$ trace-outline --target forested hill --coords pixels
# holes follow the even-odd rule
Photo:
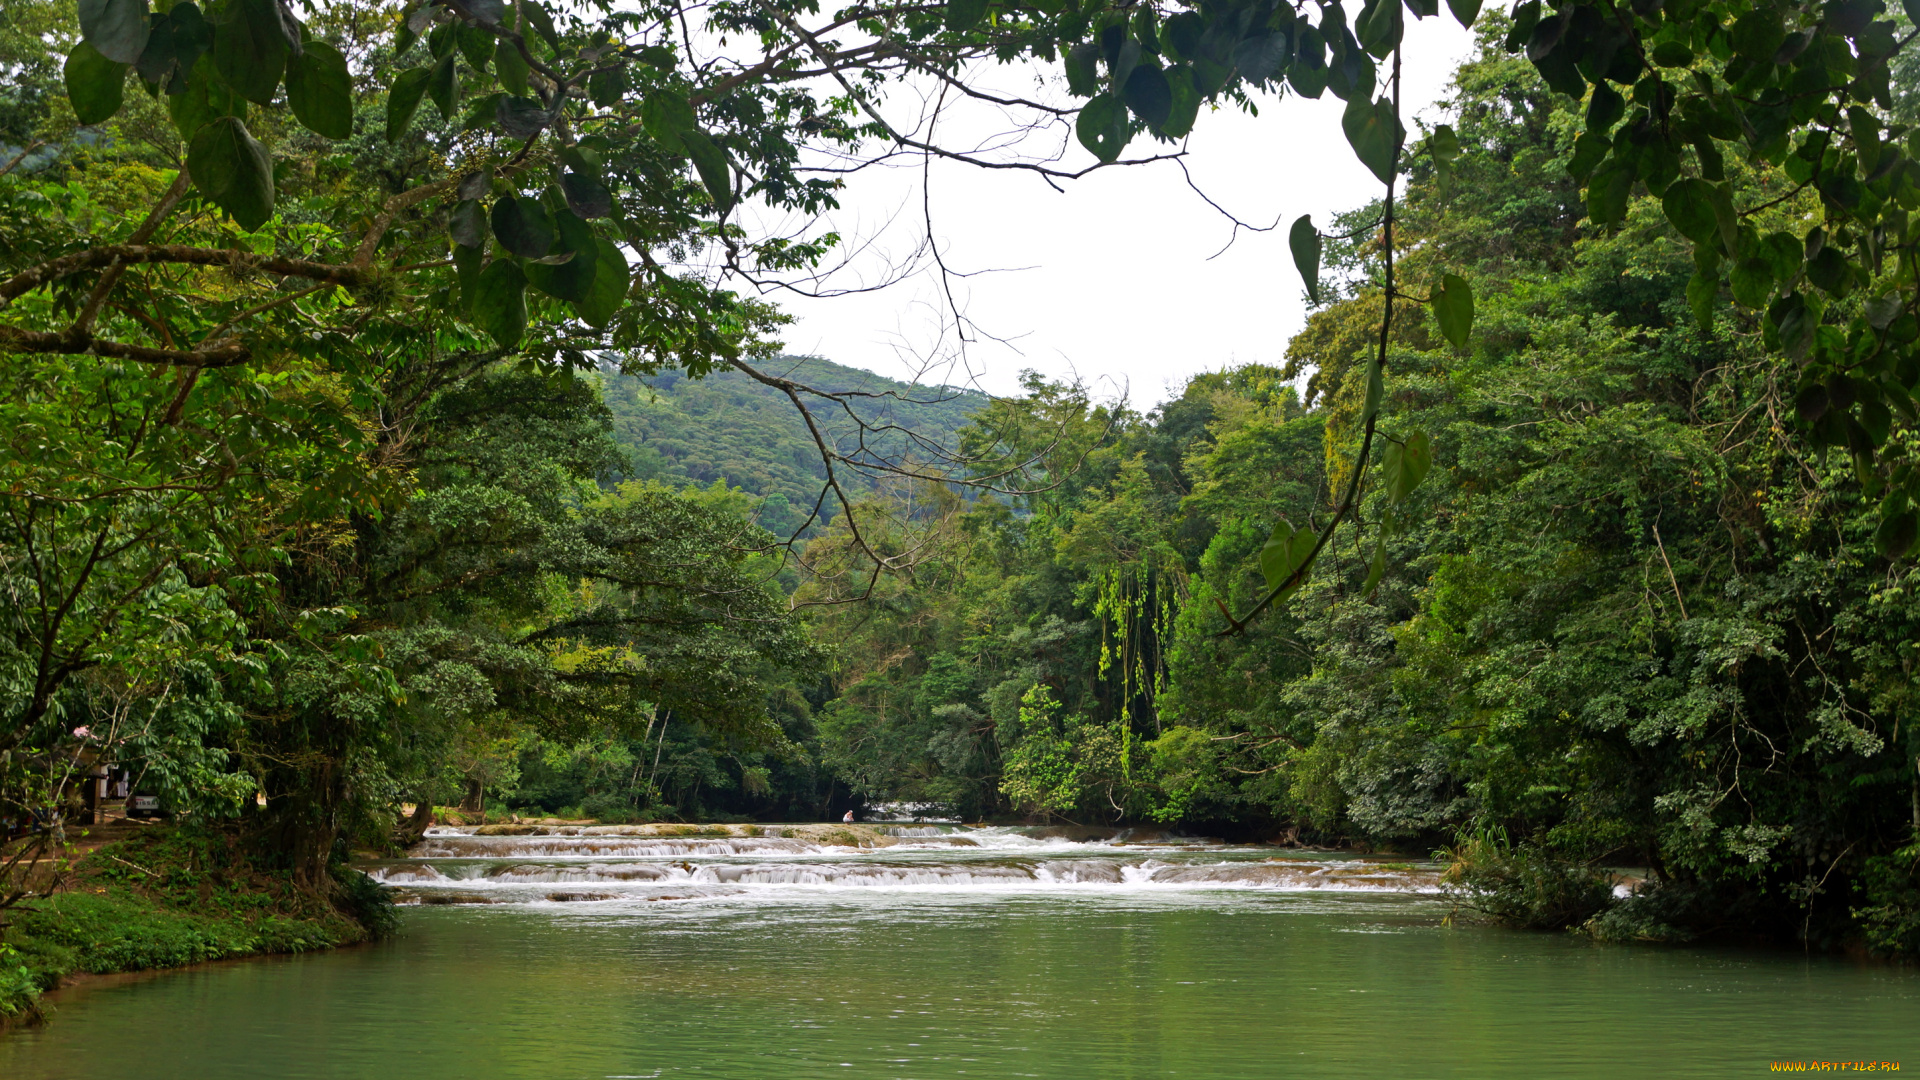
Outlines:
[[[779,497],[795,508],[810,507],[819,494],[825,471],[800,414],[783,394],[734,370],[722,370],[697,380],[672,371],[645,378],[608,374],[602,395],[614,415],[616,440],[630,453],[632,478],[703,484],[720,478],[750,494],[773,499],[760,520],[776,532],[783,526]],[[869,423],[899,425],[942,445],[953,445],[955,432],[989,401],[986,395],[974,391],[911,384],[818,358],[780,357],[766,369],[824,390],[897,394],[897,398],[868,399],[856,408]],[[830,402],[808,402],[825,429],[849,449],[855,426]],[[855,496],[872,489],[871,479],[856,472],[841,478]],[[908,440],[898,434],[874,444],[882,453],[899,454]],[[806,510],[792,514],[790,523],[798,525]]]

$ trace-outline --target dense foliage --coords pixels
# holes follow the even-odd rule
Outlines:
[[[1876,550],[1877,509],[1848,458],[1791,444],[1794,361],[1768,352],[1754,316],[1719,299],[1703,329],[1688,295],[1694,260],[1656,199],[1637,197],[1619,229],[1582,225],[1579,189],[1566,172],[1579,121],[1530,68],[1490,47],[1458,72],[1452,104],[1461,148],[1451,178],[1477,195],[1450,202],[1429,170],[1416,172],[1402,224],[1403,273],[1416,281],[1442,264],[1471,274],[1481,330],[1470,349],[1452,348],[1410,304],[1388,351],[1382,432],[1431,431],[1435,472],[1397,519],[1383,490],[1363,506],[1364,537],[1334,546],[1306,588],[1240,635],[1223,635],[1219,605],[1242,610],[1269,588],[1258,561],[1277,520],[1319,526],[1356,441],[1379,308],[1377,243],[1329,250],[1329,300],[1292,344],[1288,371],[1245,366],[1198,378],[1150,415],[1098,406],[1077,389],[1033,380],[1024,398],[994,402],[961,439],[1034,431],[1035,443],[973,446],[983,460],[1041,452],[1081,464],[1054,489],[1009,501],[918,491],[933,554],[867,605],[823,612],[819,632],[838,645],[829,687],[804,687],[788,732],[826,772],[786,771],[751,798],[738,771],[706,789],[676,788],[712,812],[799,812],[835,778],[869,800],[937,803],[963,815],[1166,821],[1238,835],[1362,843],[1423,853],[1450,844],[1465,897],[1498,916],[1529,925],[1585,924],[1602,937],[1676,939],[1714,932],[1864,941],[1891,952],[1914,950],[1920,733],[1915,732],[1916,613],[1913,568]],[[1654,885],[1617,904],[1606,866],[1648,866]],[[1805,194],[1775,211],[1783,224],[1815,209]],[[1376,535],[1390,554],[1375,588],[1369,563]],[[852,547],[831,529],[810,550]],[[1781,185],[1759,169],[1742,183]]]
[[[1920,487],[1913,461],[1919,170],[1908,150],[1907,27],[1874,0],[1518,4],[1508,17],[1449,0],[1484,48],[1460,73],[1453,116],[1408,150],[1399,99],[1401,2],[1126,4],[965,0],[819,11],[807,2],[721,0],[694,33],[682,6],[442,0],[402,6],[102,0],[18,0],[0,37],[0,137],[19,143],[0,180],[0,754],[9,816],[44,815],[94,755],[129,764],[180,813],[237,817],[259,860],[324,893],[346,842],[388,843],[401,807],[454,796],[618,815],[813,815],[850,797],[936,802],[965,813],[1163,821],[1395,845],[1457,844],[1467,894],[1521,922],[1585,921],[1609,937],[1670,937],[1734,927],[1914,950],[1920,794],[1912,563]],[[887,91],[922,79],[966,98],[987,63],[1058,62],[1070,100],[987,98],[1061,124],[1104,166],[1139,137],[1177,143],[1202,111],[1282,92],[1344,99],[1343,131],[1384,192],[1329,233],[1302,218],[1289,240],[1317,310],[1285,369],[1209,374],[1148,416],[1033,378],[1023,396],[978,405],[949,448],[858,412],[859,394],[772,371],[780,313],[733,290],[815,270],[840,238],[813,230],[754,233],[741,201],[807,216],[834,207],[845,175],[901,150],[1069,177],[1085,170],[948,148],[885,119]],[[820,465],[776,475],[782,442],[699,467],[766,498],[632,481],[703,476],[683,459],[720,456],[708,433],[646,429],[632,383],[598,381],[609,358],[627,375],[736,373],[794,406]],[[1647,864],[1656,884],[1615,906],[1586,865]],[[623,456],[614,422],[689,449]],[[807,537],[796,564],[751,515]]]
[[[603,385],[603,399],[612,414],[614,439],[629,452],[629,476],[679,485],[723,482],[761,498],[755,521],[783,539],[808,524],[808,515],[818,504],[820,526],[840,512],[837,503],[823,498],[825,474],[822,459],[802,417],[779,391],[734,370],[722,370],[697,380],[669,370],[646,378],[611,375]],[[867,427],[830,412],[818,418],[831,442],[859,454],[863,437],[872,458],[891,461],[912,458],[916,438],[940,446],[952,446],[959,428],[986,403],[986,396],[974,391],[909,384],[815,358],[779,358],[767,370],[787,374],[826,391],[864,395],[849,401]],[[846,483],[855,497],[871,494],[878,485],[873,476],[856,472]]]

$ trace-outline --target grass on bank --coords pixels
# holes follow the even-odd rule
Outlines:
[[[89,853],[76,864],[67,887],[52,897],[24,904],[3,913],[8,924],[0,933],[0,1024],[39,1019],[38,995],[74,973],[102,974],[181,966],[211,960],[268,954],[305,952],[364,941],[390,930],[394,915],[382,889],[363,874],[342,868],[330,896],[299,886],[290,872],[252,866],[229,833],[186,827],[159,826]]]

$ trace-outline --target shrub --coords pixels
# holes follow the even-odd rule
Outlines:
[[[1451,862],[1442,885],[1452,900],[1505,925],[1535,929],[1562,929],[1583,925],[1614,903],[1610,876],[1593,868],[1558,859],[1531,845],[1512,846],[1496,832],[1484,832],[1467,837],[1447,854]]]

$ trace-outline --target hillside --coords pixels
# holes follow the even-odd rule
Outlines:
[[[694,380],[676,371],[645,377],[607,374],[602,396],[614,415],[616,439],[630,452],[631,478],[705,484],[719,479],[769,501],[759,520],[776,533],[799,523],[819,493],[825,472],[799,413],[785,396],[735,371],[725,370]],[[782,357],[766,369],[830,391],[892,392],[914,401],[878,399],[857,406],[869,423],[891,423],[951,446],[957,430],[989,400],[979,392],[913,385],[818,358]],[[815,407],[816,416],[835,439],[845,440],[854,434],[852,423],[834,409]],[[863,475],[842,476],[850,494],[863,494],[873,487]],[[878,446],[883,453],[897,453],[904,448],[904,436]]]

